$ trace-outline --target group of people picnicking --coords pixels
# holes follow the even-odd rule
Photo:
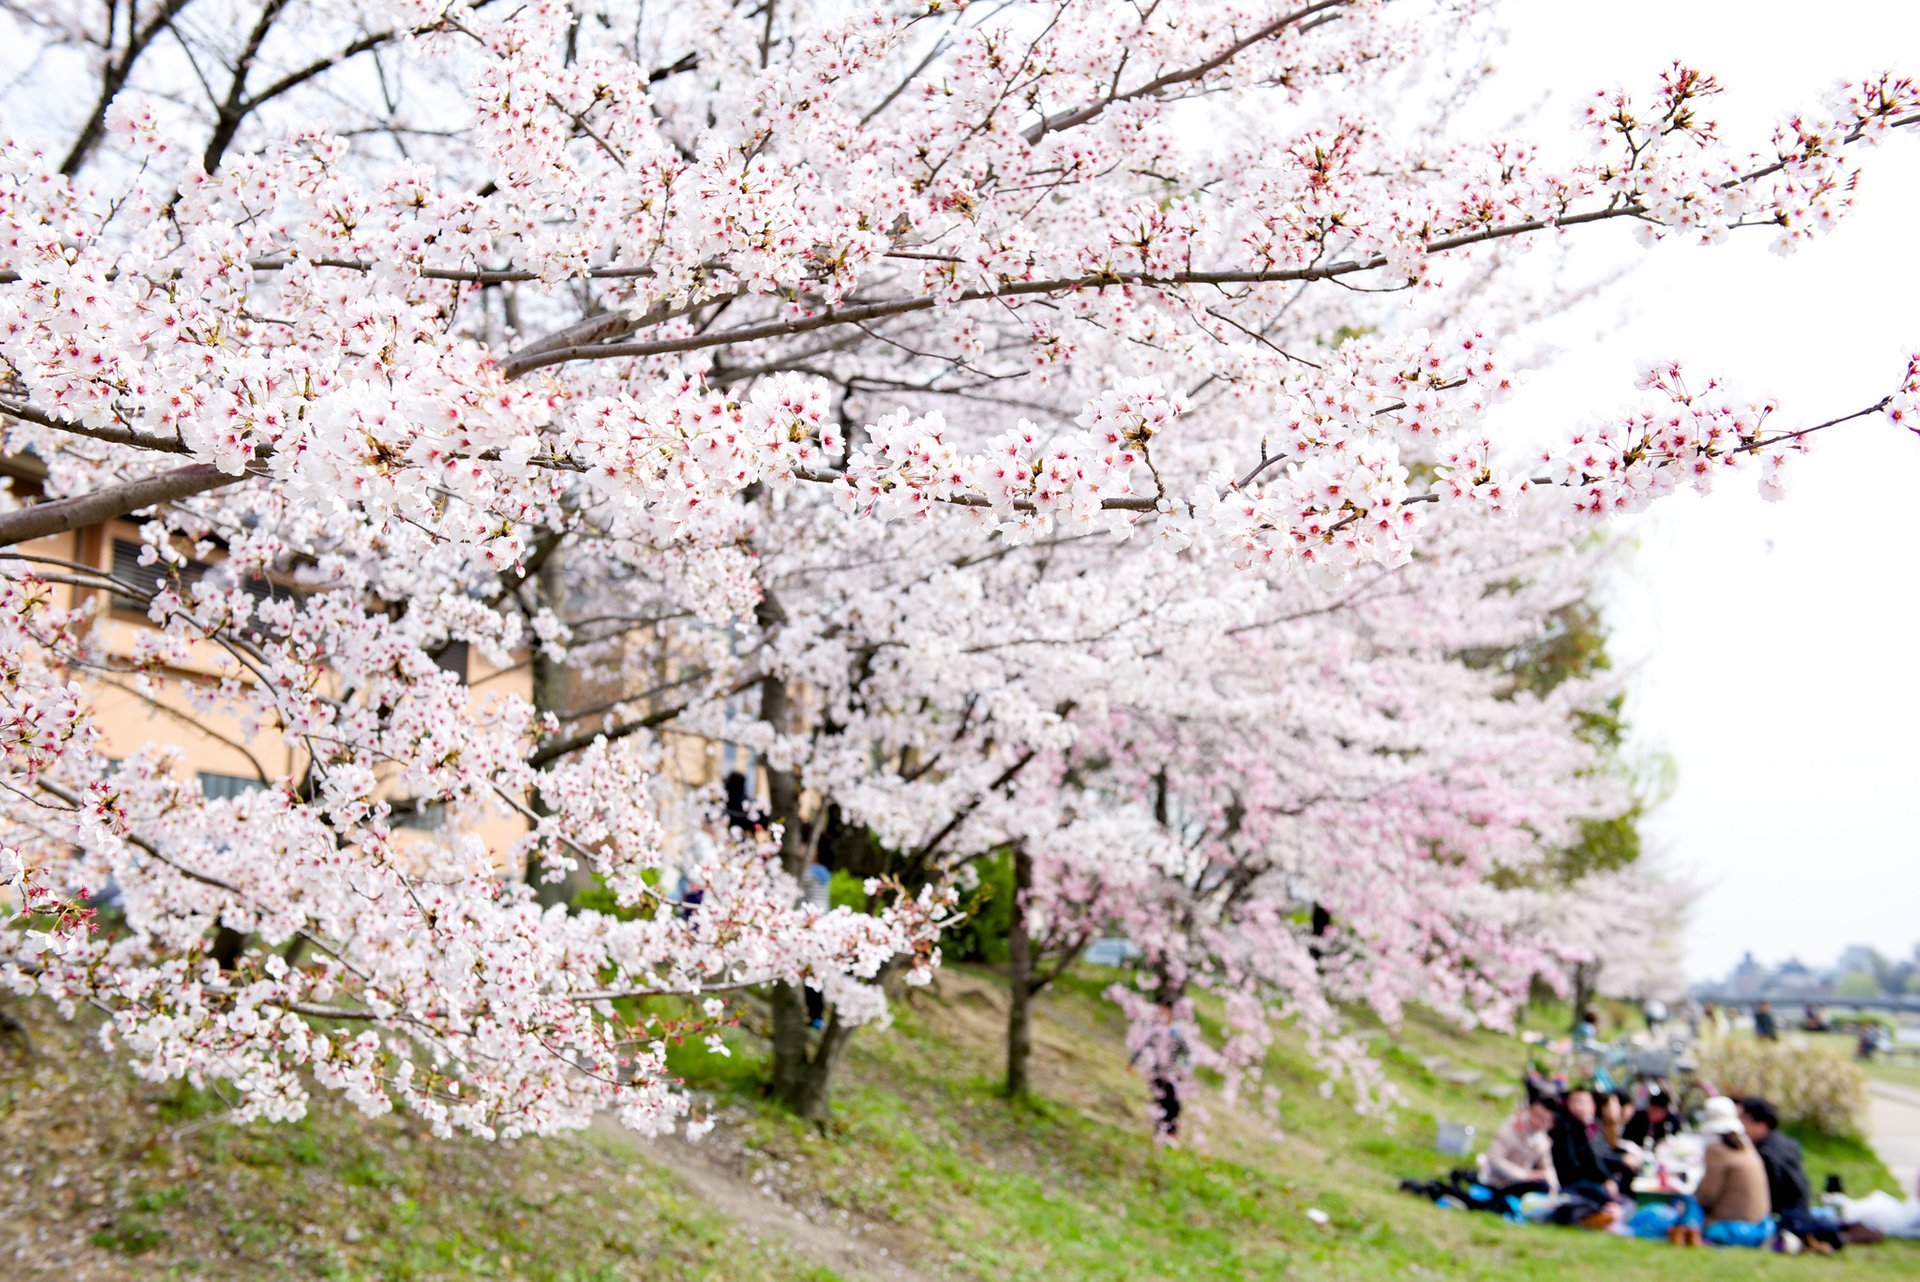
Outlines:
[[[1824,1200],[1815,1202],[1799,1144],[1782,1131],[1773,1103],[1758,1096],[1735,1098],[1709,1091],[1687,1118],[1668,1082],[1655,1078],[1630,1089],[1556,1080],[1529,1073],[1526,1102],[1496,1131],[1476,1170],[1456,1170],[1446,1182],[1408,1180],[1401,1187],[1449,1206],[1492,1211],[1515,1220],[1583,1227],[1688,1245],[1746,1246],[1829,1254],[1852,1242],[1878,1241],[1882,1230],[1848,1217],[1842,1189],[1831,1179]]]

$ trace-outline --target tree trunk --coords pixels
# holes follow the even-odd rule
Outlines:
[[[802,984],[776,983],[771,994],[772,1016],[772,1095],[782,1105],[801,1113],[812,1088],[813,1067],[809,1055],[810,1026]],[[805,873],[806,845],[801,836],[797,813],[799,788],[791,771],[768,769],[771,820],[784,825],[781,846],[781,867],[797,879]],[[763,685],[763,717],[774,705],[784,711],[786,695],[783,683],[771,677]],[[776,726],[781,722],[768,717]]]
[[[1034,990],[1032,944],[1025,917],[1026,897],[1032,881],[1031,858],[1022,850],[1016,849],[1013,856],[1014,886],[1009,935],[1009,1005],[1007,1030],[1006,1091],[1010,1099],[1023,1099],[1031,1093],[1030,1067],[1031,1045],[1031,1006]]]
[[[536,644],[530,660],[533,705],[537,713],[563,715],[567,710],[570,692],[568,668]],[[526,878],[533,887],[537,901],[543,909],[570,902],[576,891],[587,884],[587,875],[579,870],[556,882],[544,881],[545,865],[537,850],[528,857]],[[538,572],[536,598],[538,604],[560,612],[564,603],[564,580],[561,552],[557,549],[547,555]],[[540,816],[551,814],[551,806],[537,794],[531,800],[532,809]]]
[[[1582,962],[1575,965],[1573,972],[1573,983],[1571,1025],[1576,1028],[1582,1020],[1583,1014],[1593,1000],[1594,992],[1594,966],[1590,963]]]
[[[802,1116],[824,1121],[830,1086],[822,1077],[831,1073],[831,1060],[817,1066],[810,1042],[810,1025],[801,984],[775,983],[772,992],[772,1095],[776,1102]],[[793,771],[766,767],[770,822],[782,825],[780,856],[782,868],[797,880],[805,874],[808,850],[799,819],[800,784]],[[790,697],[783,678],[771,673],[760,682],[760,718],[780,735],[789,731]],[[771,593],[764,596],[755,614],[764,632],[770,636],[784,620],[784,613]],[[822,1035],[821,1052],[827,1047]]]
[[[3,1007],[0,1007],[0,1048],[13,1047],[21,1058],[30,1057],[33,1053],[33,1043],[27,1027]]]
[[[804,1119],[824,1127],[830,1118],[831,1086],[835,1071],[855,1031],[854,1026],[842,1024],[835,1015],[830,1015],[791,1106],[794,1112]]]

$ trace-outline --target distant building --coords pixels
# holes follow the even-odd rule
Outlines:
[[[1754,997],[1760,994],[1765,985],[1766,971],[1756,960],[1751,952],[1747,952],[1728,978],[1727,987],[1732,994],[1742,997]]]
[[[1827,984],[1824,978],[1796,959],[1792,959],[1776,969],[1768,978],[1762,990],[1768,997],[1809,998],[1825,995]]]
[[[1920,944],[1913,946],[1914,961],[1890,962],[1868,945],[1851,945],[1840,954],[1836,968],[1819,971],[1796,958],[1774,967],[1762,963],[1749,951],[1723,980],[1702,982],[1692,986],[1695,995],[1748,1002],[1766,999],[1778,1003],[1827,1001],[1844,996],[1858,998],[1864,995],[1920,993]]]
[[[1878,973],[1876,950],[1868,946],[1856,944],[1848,947],[1841,953],[1835,969],[1837,974],[1842,975],[1854,972]]]

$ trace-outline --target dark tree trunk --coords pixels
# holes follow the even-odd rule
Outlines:
[[[772,1068],[771,1093],[776,1102],[802,1116],[822,1123],[826,1119],[832,1071],[852,1030],[831,1018],[817,1048],[810,1046],[810,1024],[802,985],[775,983],[771,995],[772,1019]],[[810,849],[799,818],[800,784],[792,770],[766,769],[769,808],[768,821],[782,826],[780,857],[783,869],[797,880],[805,874]],[[761,718],[778,733],[787,733],[791,705],[784,679],[770,673],[760,684]],[[759,623],[768,636],[777,630],[784,616],[776,600],[768,593],[757,611]]]
[[[812,1066],[809,1043],[810,1022],[807,1015],[803,990],[799,985],[776,983],[771,994],[772,1016],[772,1095],[783,1106],[798,1112],[811,1087]]]
[[[809,1051],[809,1022],[802,985],[779,983],[774,986],[771,998],[773,1019],[772,1088],[776,1101],[798,1112],[809,1093],[812,1068]],[[780,857],[783,870],[797,879],[805,873],[806,848],[798,817],[799,785],[791,771],[768,769],[769,821],[783,826]],[[787,693],[783,681],[771,676],[762,682],[762,717],[778,729],[784,729],[787,707]]]
[[[1593,1000],[1594,995],[1595,967],[1590,963],[1582,962],[1575,965],[1573,972],[1573,984],[1571,1022],[1572,1026],[1577,1027],[1581,1021],[1583,1014]]]
[[[537,713],[561,716],[567,711],[570,694],[569,673],[565,664],[553,658],[536,644],[531,657],[532,702]],[[545,864],[537,850],[529,856],[526,876],[542,908],[570,902],[577,891],[588,884],[588,873],[579,869],[559,881],[544,881]],[[565,591],[561,553],[555,549],[544,558],[538,573],[536,593],[538,603],[559,612],[563,608]],[[552,812],[550,805],[536,793],[531,804],[536,814],[544,817]]]
[[[217,927],[209,954],[222,971],[233,970],[246,944],[247,936],[223,923]]]
[[[1032,870],[1030,856],[1017,848],[1013,856],[1014,885],[1009,935],[1009,1001],[1006,1050],[1006,1090],[1010,1099],[1021,1099],[1031,1094],[1030,1068],[1032,1025],[1031,1003],[1035,992],[1033,950],[1025,913],[1027,894],[1031,886]]]
[[[855,1032],[854,1026],[842,1024],[834,1014],[830,1016],[808,1063],[806,1073],[790,1106],[801,1118],[823,1126],[829,1121],[832,1083],[836,1068]]]
[[[27,1027],[3,1007],[0,1007],[0,1048],[9,1048],[23,1058],[31,1056],[33,1052],[33,1043]]]

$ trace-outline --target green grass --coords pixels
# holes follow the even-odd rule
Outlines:
[[[1910,1055],[1890,1057],[1883,1054],[1869,1061],[1860,1062],[1860,1066],[1870,1080],[1877,1080],[1920,1093],[1920,1058]],[[1846,1039],[1843,1053],[1852,1054],[1852,1039]]]
[[[1878,1059],[1864,1064],[1863,1068],[1870,1079],[1874,1079],[1905,1087],[1911,1090],[1920,1091],[1920,1064],[1909,1057],[1896,1061]]]
[[[0,1056],[0,1252],[6,1278],[126,1277],[381,1279],[467,1278],[748,1280],[831,1279],[774,1244],[741,1244],[729,1219],[697,1203],[656,1163],[637,1160],[630,1147],[596,1137],[500,1145],[437,1141],[400,1118],[368,1120],[324,1097],[302,1123],[241,1127],[221,1120],[226,1106],[217,1096],[183,1086],[151,1087],[104,1067],[83,1031],[51,1018],[40,1007],[10,1007],[30,1020],[36,1053],[29,1061]]]
[[[1685,1251],[1569,1230],[1509,1225],[1492,1217],[1444,1211],[1395,1191],[1400,1176],[1440,1174],[1448,1164],[1429,1145],[1438,1118],[1466,1122],[1488,1133],[1512,1105],[1440,1078],[1420,1065],[1437,1054],[1495,1080],[1516,1080],[1528,1049],[1512,1038],[1462,1032],[1419,1013],[1374,1044],[1406,1101],[1389,1121],[1358,1117],[1344,1093],[1322,1099],[1317,1071],[1296,1046],[1282,1044],[1269,1060],[1268,1081],[1282,1091],[1278,1121],[1254,1109],[1213,1104],[1203,1146],[1156,1150],[1146,1135],[1144,1090],[1124,1066],[1117,1014],[1095,999],[1112,977],[1083,971],[1043,1001],[1036,1062],[1040,1099],[1013,1105],[998,1094],[997,1046],[987,1037],[999,1013],[997,984],[957,969],[941,979],[941,999],[922,996],[903,1004],[892,1032],[856,1042],[829,1136],[787,1118],[751,1108],[745,1125],[748,1148],[764,1175],[796,1195],[882,1216],[911,1230],[944,1276],[985,1279],[1499,1278],[1736,1279],[1798,1276],[1814,1263],[1749,1252]],[[1814,1139],[1807,1144],[1813,1178],[1838,1169],[1856,1190],[1885,1180],[1885,1170],[1862,1144]],[[1848,1253],[1838,1266],[1861,1280],[1920,1275],[1920,1246],[1892,1244]],[[1310,1207],[1331,1216],[1324,1229],[1308,1220]],[[755,1050],[743,1042],[735,1058],[751,1062]]]
[[[1364,1029],[1403,1102],[1389,1118],[1360,1117],[1345,1090],[1322,1096],[1319,1073],[1294,1038],[1282,1037],[1244,1101],[1196,1100],[1199,1141],[1170,1150],[1151,1143],[1143,1084],[1126,1066],[1119,1013],[1099,996],[1116,974],[1082,967],[1041,1000],[1035,1031],[1035,1100],[1010,1103],[998,1091],[1004,992],[990,972],[951,966],[932,992],[917,990],[898,1003],[892,1031],[862,1031],[847,1058],[827,1132],[766,1108],[757,1091],[765,1050],[737,1029],[724,1057],[693,1041],[671,1050],[672,1066],[726,1118],[711,1160],[829,1224],[842,1212],[898,1254],[873,1258],[871,1276],[892,1277],[903,1253],[915,1277],[967,1282],[1073,1279],[1566,1279],[1783,1279],[1828,1269],[1865,1282],[1920,1276],[1920,1244],[1891,1243],[1820,1263],[1749,1252],[1693,1251],[1441,1210],[1395,1190],[1399,1177],[1440,1175],[1450,1163],[1430,1147],[1439,1119],[1471,1124],[1486,1136],[1511,1106],[1485,1087],[1516,1080],[1530,1050],[1512,1037],[1461,1031],[1418,1011],[1396,1030]],[[300,1125],[237,1127],[223,1121],[219,1099],[183,1088],[150,1088],[100,1068],[82,1034],[35,1012],[33,1033],[43,1053],[33,1065],[0,1067],[0,1169],[26,1168],[0,1199],[0,1258],[13,1258],[13,1241],[78,1240],[99,1277],[686,1279],[828,1282],[838,1276],[792,1244],[754,1243],[724,1211],[694,1198],[671,1172],[610,1137],[497,1145],[434,1141],[400,1118],[369,1122],[327,1099]],[[1802,1136],[1815,1186],[1837,1171],[1853,1192],[1888,1183],[1884,1166],[1859,1142]],[[1458,1085],[1423,1066],[1437,1056],[1488,1075],[1486,1084]],[[67,1257],[48,1256],[45,1277],[66,1276]],[[62,1196],[48,1191],[55,1170],[68,1177]],[[1564,1011],[1535,1017],[1550,1032]]]

